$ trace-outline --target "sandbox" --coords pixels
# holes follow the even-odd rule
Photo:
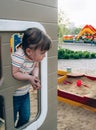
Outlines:
[[[58,70],[58,86],[57,88],[58,96],[57,96],[59,101],[64,101],[62,102],[68,103],[72,105],[74,105],[90,110],[96,112],[96,77],[90,76],[91,75],[78,74],[74,74],[68,73],[64,71],[60,70]]]

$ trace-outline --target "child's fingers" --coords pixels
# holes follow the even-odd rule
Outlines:
[[[40,80],[37,78],[35,78],[35,82],[39,82],[40,84]]]
[[[40,83],[38,82],[36,82],[32,85],[34,89],[40,89],[41,87]]]
[[[33,89],[36,90],[40,89],[42,87],[40,86],[33,86]]]

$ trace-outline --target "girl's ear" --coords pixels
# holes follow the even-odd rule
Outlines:
[[[32,53],[32,49],[28,48],[26,49],[26,53],[29,57]]]

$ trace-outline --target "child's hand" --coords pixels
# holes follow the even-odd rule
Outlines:
[[[40,81],[37,77],[33,76],[31,76],[30,82],[34,90],[39,89],[41,88]]]

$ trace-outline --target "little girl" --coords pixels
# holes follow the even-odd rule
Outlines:
[[[40,81],[38,75],[39,77],[39,62],[41,62],[45,56],[46,52],[51,48],[52,44],[50,37],[46,34],[40,30],[36,28],[28,28],[24,33],[22,40],[21,47],[13,54],[12,55],[12,73],[13,77],[17,79],[17,80],[21,80],[28,81],[30,82],[30,85],[27,85],[23,86],[24,87],[19,87],[15,92],[13,97],[14,113],[14,122],[16,122],[17,118],[17,111],[19,114],[19,118],[16,127],[17,128],[23,125],[29,121],[30,115],[30,101],[29,92],[30,86],[34,87],[32,88],[37,90],[41,88]]]

